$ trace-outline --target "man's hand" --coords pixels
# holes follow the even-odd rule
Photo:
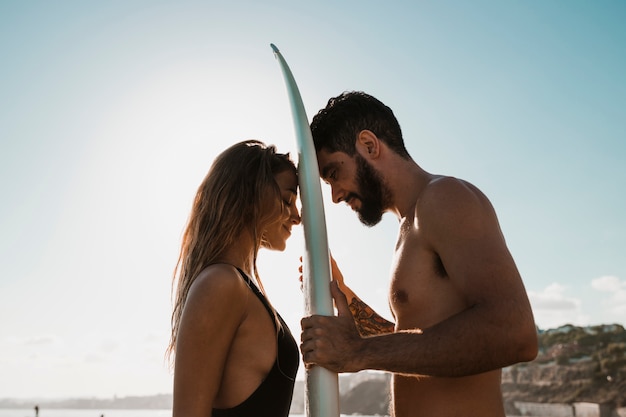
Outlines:
[[[338,312],[337,316],[325,316],[315,315],[301,319],[302,330],[301,341],[301,349],[305,366],[309,368],[314,365],[318,365],[335,372],[356,372],[363,369],[358,363],[360,357],[359,353],[361,349],[363,341],[356,327],[345,296],[339,289],[337,281],[333,280],[331,284],[331,292]]]

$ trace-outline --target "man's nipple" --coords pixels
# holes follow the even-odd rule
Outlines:
[[[393,291],[392,295],[392,299],[393,303],[401,303],[403,304],[408,302],[408,294],[406,291],[399,289],[401,290],[397,290]]]

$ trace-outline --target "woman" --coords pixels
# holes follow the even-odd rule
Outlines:
[[[297,189],[296,168],[287,155],[276,153],[275,148],[252,139],[234,145],[219,155],[198,190],[184,235],[175,275],[176,290],[172,322],[172,332],[168,353],[174,356],[174,393],[173,416],[288,416],[299,359],[298,348],[286,325],[267,300],[257,272],[256,261],[259,247],[284,251],[292,226],[301,223],[296,205]]]

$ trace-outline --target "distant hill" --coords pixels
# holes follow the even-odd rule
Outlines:
[[[514,402],[561,403],[589,402],[603,404],[611,408],[626,407],[626,330],[620,324],[581,327],[568,325],[548,330],[538,330],[539,344],[539,356],[532,362],[516,364],[503,370],[502,381],[503,398],[508,412],[516,415]],[[389,373],[363,371],[355,374],[340,374],[341,414],[384,415],[388,413],[389,397]],[[171,393],[144,397],[124,397],[108,399],[76,399],[39,402],[40,408],[127,409],[171,409],[172,403]],[[295,386],[292,413],[302,413],[304,409],[304,382],[298,381]],[[32,408],[37,400],[22,400],[0,399],[0,408]]]
[[[505,402],[522,401],[552,403],[590,402],[609,405],[614,408],[626,406],[626,331],[620,324],[583,327],[568,325],[545,331],[539,331],[539,355],[533,362],[517,364],[503,370],[502,390]]]
[[[32,399],[0,399],[0,409],[15,408],[17,409],[22,408],[32,409],[36,404],[42,409],[172,409],[172,394],[158,394],[150,396],[139,396],[117,397],[107,399],[97,398],[84,398],[48,400]]]

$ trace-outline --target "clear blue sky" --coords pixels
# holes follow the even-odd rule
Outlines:
[[[345,90],[365,90],[393,108],[402,126],[409,152],[426,171],[465,178],[483,190],[495,205],[506,239],[522,274],[540,327],[626,322],[626,3],[619,1],[411,1],[386,3],[370,1],[313,2],[171,1],[90,1],[0,1],[0,324],[0,397],[140,395],[171,391],[171,378],[162,359],[169,335],[171,274],[193,195],[214,157],[232,142],[255,137],[296,155],[292,120],[283,79],[269,44],[277,44],[293,70],[310,118],[331,97]],[[363,228],[349,208],[327,204],[326,210],[331,248],[350,286],[383,315],[390,317],[386,297],[389,264],[398,222],[389,215],[374,229]],[[299,230],[284,253],[262,252],[259,268],[270,297],[297,335],[303,308],[297,273],[303,238]]]

